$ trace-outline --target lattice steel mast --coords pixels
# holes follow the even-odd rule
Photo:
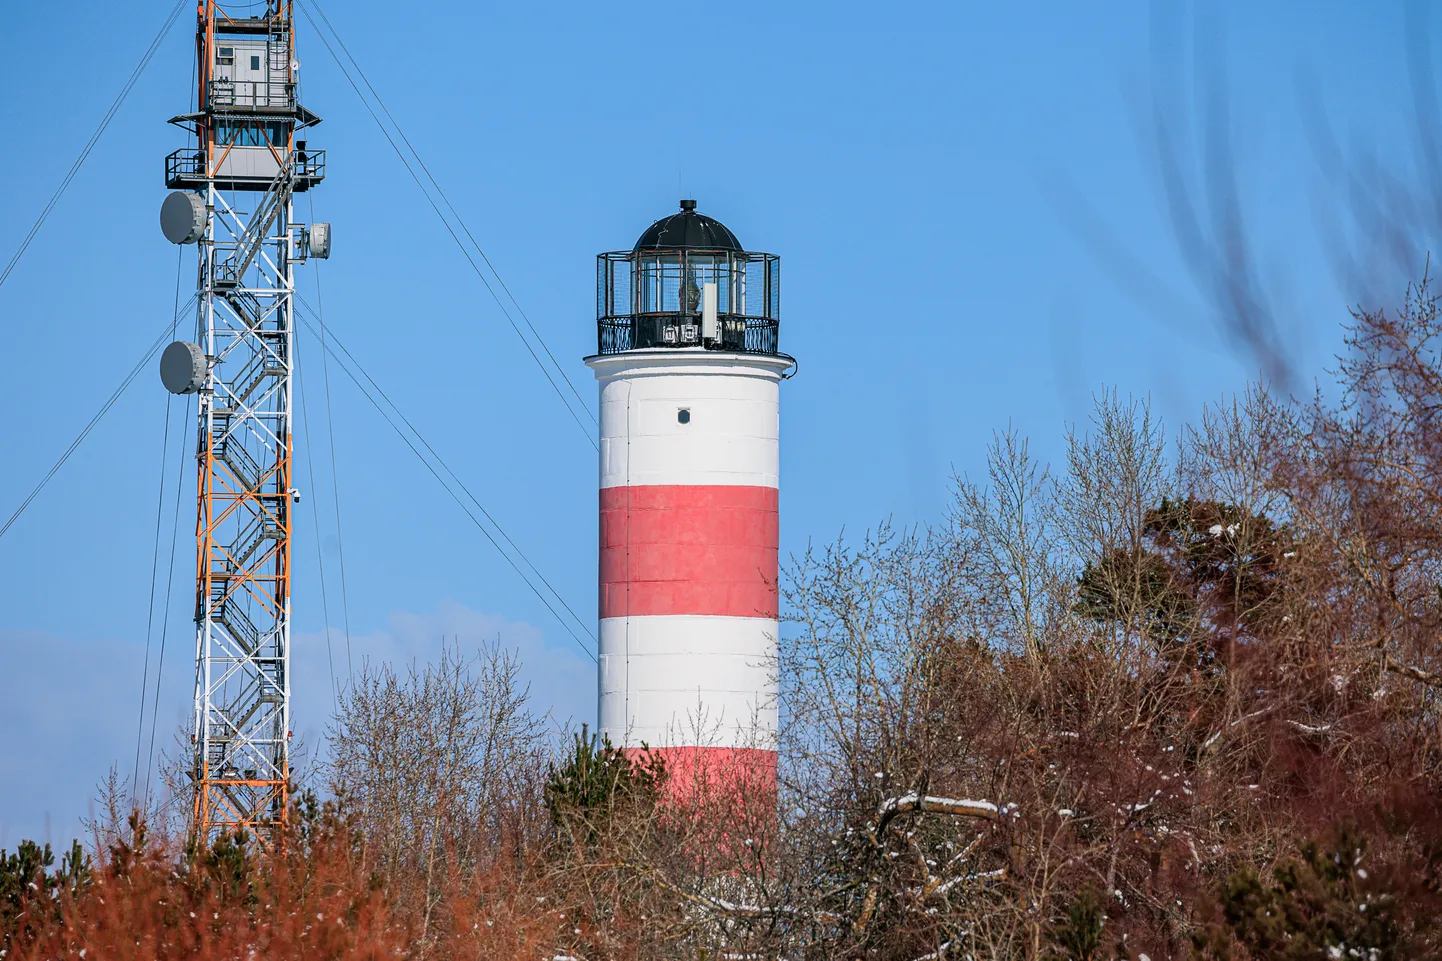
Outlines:
[[[176,342],[162,356],[162,377],[169,390],[199,395],[198,470],[194,796],[193,829],[201,841],[244,830],[264,847],[275,847],[286,818],[289,784],[292,513],[300,498],[292,482],[292,384],[294,372],[294,264],[329,254],[329,226],[296,224],[291,197],[324,179],[324,156],[295,135],[320,120],[298,102],[292,0],[270,0],[262,16],[230,17],[212,0],[200,0],[197,27],[197,111],[171,119],[194,134],[197,145],[172,153],[166,160],[166,185],[173,189],[162,209],[162,226],[169,240],[197,246],[197,343]]]

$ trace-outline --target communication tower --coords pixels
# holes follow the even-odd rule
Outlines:
[[[599,727],[618,746],[659,750],[667,760],[674,788],[684,792],[698,775],[774,792],[776,773],[778,593],[779,384],[796,362],[779,350],[779,257],[745,250],[724,224],[696,212],[695,200],[683,200],[679,212],[656,222],[629,249],[598,255],[598,353],[585,359],[601,385]]]
[[[200,841],[244,831],[266,849],[276,846],[286,817],[290,771],[291,536],[298,493],[293,485],[294,265],[329,256],[330,227],[296,223],[292,196],[322,182],[326,156],[299,138],[320,119],[299,104],[292,0],[269,0],[262,15],[229,15],[213,0],[201,0],[197,10],[195,111],[170,120],[195,136],[194,145],[173,152],[165,160],[165,184],[172,189],[161,208],[161,226],[168,241],[197,247],[197,342],[175,342],[162,354],[161,375],[167,390],[198,396],[198,476],[193,830]]]

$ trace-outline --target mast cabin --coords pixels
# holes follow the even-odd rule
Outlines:
[[[197,111],[172,118],[170,122],[188,130],[196,137],[196,146],[176,151],[166,158],[166,184],[173,189],[197,189],[212,181],[218,189],[266,190],[289,158],[294,158],[294,191],[303,191],[324,179],[324,151],[308,149],[304,130],[321,122],[319,117],[304,108],[298,101],[298,62],[295,51],[290,0],[271,0],[262,16],[229,17],[214,0],[202,0],[197,12],[199,17],[197,61],[201,68],[196,95]]]

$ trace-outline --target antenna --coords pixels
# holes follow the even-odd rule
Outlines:
[[[245,832],[267,851],[283,843],[291,776],[291,536],[299,493],[293,485],[294,266],[310,257],[324,258],[330,251],[329,225],[296,223],[292,198],[323,180],[326,156],[295,136],[320,120],[297,100],[292,4],[270,0],[263,16],[231,17],[213,0],[201,0],[197,27],[198,111],[173,119],[195,135],[195,143],[166,157],[166,184],[172,191],[161,207],[161,230],[170,242],[197,248],[197,326],[202,343],[175,342],[162,355],[160,371],[164,386],[175,394],[196,394],[199,400],[195,689],[193,723],[193,838],[203,846],[220,837]]]

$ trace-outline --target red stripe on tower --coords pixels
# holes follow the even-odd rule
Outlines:
[[[773,487],[679,485],[603,488],[601,492],[600,616],[695,614],[775,619],[778,614],[778,490]]]

